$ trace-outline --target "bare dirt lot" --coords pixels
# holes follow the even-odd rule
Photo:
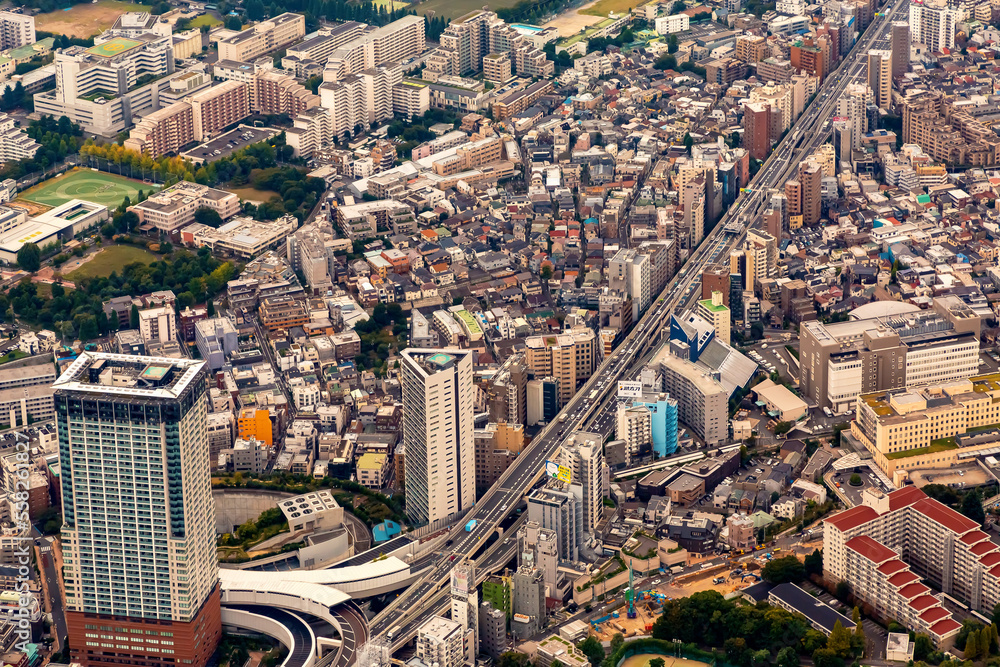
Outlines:
[[[593,1],[595,2],[590,2],[574,10],[567,11],[559,14],[555,19],[544,24],[543,27],[553,27],[557,29],[561,37],[569,37],[576,34],[581,30],[602,21],[604,17],[580,13],[596,5],[598,0]]]
[[[91,3],[73,5],[69,10],[59,10],[35,16],[37,30],[75,37],[86,38],[99,33],[111,27],[120,14],[131,11],[148,11],[151,7],[117,0],[101,0],[95,4]]]

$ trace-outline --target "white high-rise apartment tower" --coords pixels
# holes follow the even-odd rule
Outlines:
[[[221,635],[220,598],[207,428],[207,378],[204,361],[84,352],[53,385],[60,457],[63,516],[64,573],[69,643],[73,650],[72,661],[87,667],[114,664],[127,664],[160,667],[183,664],[203,667],[211,658]]]
[[[474,396],[472,351],[457,349],[430,349],[410,348],[402,352],[403,442],[405,449],[406,514],[413,524],[430,523],[457,513],[475,505]]]
[[[957,10],[942,3],[937,4],[923,0],[915,0],[909,6],[909,18],[911,41],[926,45],[931,52],[941,52],[945,49],[954,50],[955,46],[955,33],[957,18]]]
[[[469,664],[473,664],[479,651],[478,624],[478,592],[476,586],[474,565],[465,563],[455,566],[451,573],[451,619],[461,624],[465,632],[465,648],[466,658]]]
[[[0,48],[5,50],[36,43],[35,22],[35,17],[3,10],[0,14]]]
[[[581,499],[583,504],[583,533],[593,535],[597,523],[600,517],[603,497],[603,479],[604,457],[602,448],[603,438],[601,434],[577,431],[561,446],[560,462],[571,470],[572,476],[569,489]]]

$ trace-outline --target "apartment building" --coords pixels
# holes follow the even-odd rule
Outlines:
[[[181,181],[149,197],[144,201],[129,207],[128,210],[136,213],[142,222],[151,224],[164,233],[172,233],[193,222],[195,213],[199,208],[206,207],[216,211],[222,219],[226,220],[238,214],[241,210],[240,199],[236,194],[187,181]]]
[[[333,216],[336,224],[348,238],[363,240],[375,237],[380,229],[391,229],[394,221],[403,218],[412,217],[413,212],[412,208],[400,202],[393,200],[382,200],[351,205],[339,206],[334,207]]]
[[[194,140],[194,125],[192,105],[186,102],[177,102],[147,115],[130,132],[130,136],[124,143],[125,148],[147,154],[155,158],[170,153],[176,153],[184,146]]]
[[[97,38],[93,47],[70,46],[55,52],[56,88],[52,91],[35,93],[34,100],[36,111],[58,117],[65,115],[88,131],[105,136],[113,136],[130,125],[133,117],[145,115],[159,109],[158,91],[169,88],[169,76],[176,70],[172,38],[148,36],[142,40],[114,37],[110,39]]]
[[[881,108],[888,110],[891,103],[892,83],[892,52],[888,50],[879,50],[873,49],[868,52],[868,84],[874,94],[874,103]]]
[[[7,162],[34,157],[40,145],[23,131],[15,126],[15,120],[4,114],[0,114],[0,161]],[[7,12],[0,12],[2,14]]]
[[[407,122],[426,113],[430,107],[431,87],[426,82],[410,79],[405,79],[392,87],[393,110],[394,114]]]
[[[426,664],[441,667],[461,667],[465,664],[465,636],[466,632],[461,623],[438,616],[432,616],[417,629],[416,650],[416,656]]]
[[[744,283],[748,289],[754,289],[759,282],[768,278],[777,277],[777,241],[775,237],[766,232],[758,230],[748,230],[747,235],[742,247],[731,252],[730,261],[730,274],[738,274],[743,276]]]
[[[225,127],[234,124],[250,115],[249,98],[249,89],[245,83],[236,81],[226,81],[194,95],[185,100],[191,105],[195,141],[207,141],[220,133]]]
[[[772,109],[768,103],[760,102],[750,102],[743,105],[743,144],[747,149],[751,159],[760,161],[766,158],[771,148],[771,123]]]
[[[568,402],[584,382],[591,377],[600,362],[602,346],[598,338],[591,329],[580,327],[555,335],[529,337],[525,339],[526,356],[525,360],[529,370],[537,377],[554,377],[558,382],[558,404],[560,408]]]
[[[262,300],[259,310],[260,320],[264,327],[271,331],[282,329],[287,330],[293,327],[302,326],[310,321],[309,311],[305,304],[301,301],[289,296],[268,297]]]
[[[968,378],[979,373],[979,319],[969,307],[942,298],[935,301],[933,310],[829,324],[816,321],[802,323],[800,353],[800,385],[802,393],[820,405],[840,414],[852,410],[858,395],[884,390],[899,389]]]
[[[534,83],[521,90],[515,91],[494,102],[492,107],[494,116],[497,120],[506,120],[518,114],[528,108],[544,95],[553,90],[553,84],[548,79]]]
[[[227,60],[249,62],[291,43],[305,35],[305,17],[301,14],[288,12],[260,23],[218,42],[219,60]]]
[[[657,357],[655,362],[662,374],[664,390],[677,402],[678,418],[693,429],[697,435],[710,445],[718,444],[729,436],[728,405],[729,394],[719,381],[714,373],[684,358],[666,352]]]
[[[482,71],[484,58],[492,54],[509,53],[510,61],[518,75],[524,77],[546,77],[554,73],[554,63],[550,61],[542,50],[495,14],[487,10],[475,10],[451,22],[440,38],[440,47],[428,57],[425,78],[432,81],[443,75],[461,76]]]
[[[176,315],[171,305],[139,310],[139,327],[140,335],[147,344],[153,342],[160,343],[177,340],[177,326]]]
[[[421,16],[408,15],[353,39],[336,48],[328,57],[323,75],[325,82],[336,82],[351,74],[391,63],[399,63],[423,52],[426,48],[425,23]]]
[[[3,10],[0,14],[0,50],[11,49],[36,43],[35,20],[33,16]]]
[[[210,662],[221,635],[218,564],[214,544],[215,522],[211,491],[209,448],[205,446],[207,376],[202,361],[84,352],[55,383],[56,426],[59,433],[63,516],[62,529],[67,628],[73,661],[87,667],[114,664],[144,665],[151,667],[185,664],[202,667]],[[91,502],[95,492],[102,495],[102,503]]]
[[[512,77],[512,64],[509,54],[505,53],[491,53],[483,57],[483,73],[485,79],[494,83],[504,83]]]
[[[951,6],[931,0],[917,0],[909,5],[909,29],[912,41],[924,45],[932,52],[942,53],[948,50],[954,50],[955,44],[956,23],[958,19],[958,11]]]
[[[645,406],[620,403],[616,413],[616,424],[615,439],[622,440],[626,443],[625,450],[626,455],[625,460],[626,465],[630,465],[633,457],[637,457],[644,451],[649,452],[652,448],[652,415]]]
[[[724,303],[724,292],[714,291],[710,298],[698,301],[695,308],[695,313],[710,324],[711,324],[715,332],[716,338],[724,342],[728,345],[731,339],[731,313]]]
[[[402,82],[402,71],[399,65],[374,67],[346,75],[335,81],[325,81],[319,89],[322,106],[330,110],[333,123],[332,132],[334,137],[345,137],[353,134],[358,125],[367,131],[373,124],[392,117],[394,109],[393,87]]]
[[[360,37],[367,32],[374,29],[363,23],[352,21],[348,21],[331,27],[323,27],[313,36],[286,49],[286,57],[296,58],[300,61],[313,61],[319,63],[325,63],[336,49]]]
[[[454,348],[429,349],[409,348],[400,353],[402,361],[401,377],[403,406],[403,443],[406,453],[406,514],[415,525],[424,524],[451,516],[473,506],[475,502],[475,454],[473,414],[474,392],[471,351]]]
[[[609,263],[608,278],[610,288],[622,291],[630,296],[632,301],[632,321],[638,321],[639,317],[665,287],[668,280],[673,277],[676,270],[676,243],[672,240],[655,242],[644,242],[636,248],[619,250]]]
[[[943,651],[951,646],[961,625],[944,607],[939,597],[924,582],[968,605],[972,610],[988,614],[1000,600],[1000,549],[975,522],[928,496],[916,487],[908,486],[888,494],[866,489],[862,504],[824,520],[824,569],[828,579],[848,581],[853,593],[872,606],[881,617],[895,619],[917,632],[926,632]]]
[[[738,60],[748,64],[757,63],[767,58],[769,54],[769,50],[767,46],[767,39],[764,35],[741,35],[736,38],[735,55]]]
[[[293,148],[295,157],[310,157],[316,152],[328,146],[333,141],[333,120],[329,109],[320,106],[302,110],[293,118],[293,127],[285,130],[287,144]]]
[[[293,118],[307,109],[320,106],[320,97],[312,93],[292,77],[270,70],[257,74],[254,80],[255,92],[254,96],[255,104],[253,111],[268,114],[287,114]]]
[[[664,17],[659,17],[654,20],[654,27],[657,33],[663,35],[684,32],[690,29],[690,17],[686,14],[677,14]]]

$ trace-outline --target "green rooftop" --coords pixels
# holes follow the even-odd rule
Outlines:
[[[710,312],[715,313],[723,312],[728,310],[724,304],[714,305],[711,298],[704,300],[698,302],[705,308]]]
[[[932,454],[957,449],[958,447],[955,437],[949,437],[931,441],[930,446],[902,451],[894,452],[886,454],[887,459],[892,460],[928,454]]]
[[[143,42],[120,37],[89,48],[85,51],[92,55],[106,58],[110,58],[119,55],[137,47],[141,46]]]

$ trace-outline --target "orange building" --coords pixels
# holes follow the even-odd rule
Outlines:
[[[272,424],[269,411],[265,409],[249,408],[244,408],[239,414],[237,422],[239,438],[244,439],[254,438],[260,442],[266,443],[269,447],[273,445]]]
[[[791,46],[790,59],[792,66],[796,69],[814,75],[822,82],[827,73],[828,56],[820,46],[814,44],[810,38],[803,41],[797,41]],[[828,47],[828,41],[824,38],[821,44]]]

